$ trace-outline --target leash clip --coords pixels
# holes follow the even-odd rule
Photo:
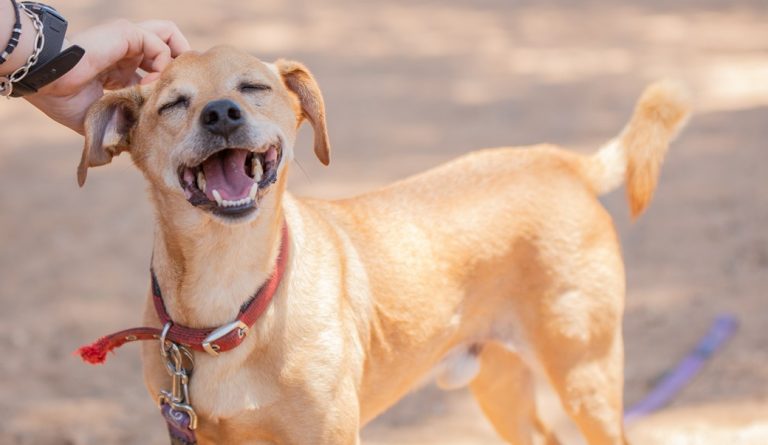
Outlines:
[[[189,383],[194,367],[194,360],[192,352],[185,346],[166,340],[167,334],[172,324],[168,322],[163,328],[160,338],[161,354],[165,361],[166,369],[172,381],[171,390],[162,390],[158,396],[158,403],[163,411],[167,411],[179,421],[184,421],[184,413],[187,418],[187,428],[194,431],[197,427],[197,416],[190,403],[189,388]],[[185,367],[185,358],[190,365]]]

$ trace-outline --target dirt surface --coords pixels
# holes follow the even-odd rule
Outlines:
[[[548,141],[589,152],[620,130],[644,84],[661,77],[674,77],[689,84],[698,109],[689,126],[670,152],[654,204],[638,223],[630,224],[622,192],[604,199],[621,232],[628,275],[626,324],[626,400],[630,404],[643,396],[675,361],[687,353],[719,313],[734,313],[741,323],[738,333],[661,417],[641,422],[630,432],[638,444],[765,444],[768,419],[768,187],[768,150],[768,3],[762,1],[593,2],[484,0],[411,2],[299,1],[218,2],[72,0],[55,2],[71,20],[72,31],[115,18],[174,18],[199,50],[220,43],[236,44],[268,60],[282,56],[303,60],[316,74],[327,101],[334,160],[324,169],[312,157],[306,129],[297,148],[299,168],[294,168],[291,189],[300,196],[339,197],[362,192],[427,168],[476,148]],[[0,420],[0,444],[167,444],[160,418],[142,385],[137,347],[127,346],[102,367],[84,366],[70,352],[104,333],[138,324],[147,286],[153,220],[142,179],[125,158],[90,174],[87,188],[78,191],[74,178],[82,139],[50,122],[22,101],[1,101],[0,106]],[[364,444],[500,444],[465,390],[445,393],[429,386],[411,395],[364,430]],[[705,433],[723,419],[722,412],[739,413],[720,436]]]

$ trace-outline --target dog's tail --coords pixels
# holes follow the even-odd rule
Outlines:
[[[684,125],[689,114],[690,106],[686,95],[681,87],[669,81],[662,81],[651,85],[645,90],[637,103],[633,116],[620,135],[608,143],[592,156],[588,158],[586,176],[597,193],[604,194],[626,182],[627,196],[633,218],[639,216],[649,204],[657,184],[660,168],[670,142]]]

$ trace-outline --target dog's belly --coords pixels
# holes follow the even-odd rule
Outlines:
[[[450,351],[434,370],[435,379],[439,388],[446,390],[451,390],[461,388],[468,385],[477,375],[480,369],[480,363],[478,355],[482,344],[477,343],[466,345],[461,345]]]

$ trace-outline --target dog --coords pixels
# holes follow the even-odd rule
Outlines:
[[[625,184],[632,215],[639,216],[651,201],[667,146],[687,119],[689,105],[678,87],[664,81],[646,89],[625,129],[592,155],[582,155],[550,145],[479,150],[429,171],[361,196],[333,201],[295,198],[285,188],[298,128],[305,120],[314,128],[314,154],[326,166],[331,159],[323,96],[309,69],[297,62],[281,60],[269,64],[231,47],[216,47],[206,52],[181,54],[154,83],[106,93],[87,113],[85,143],[77,178],[82,187],[89,168],[109,163],[114,156],[126,151],[148,182],[156,223],[152,266],[165,308],[174,323],[198,329],[230,324],[244,304],[273,275],[282,247],[287,253],[284,270],[271,302],[235,349],[217,354],[194,352],[195,366],[188,393],[198,419],[198,443],[257,444],[360,444],[360,428],[434,373],[442,387],[468,386],[491,424],[504,440],[519,445],[558,440],[537,410],[533,380],[544,377],[589,445],[626,444],[622,424],[624,271],[620,247],[611,217],[596,198]],[[143,347],[144,378],[153,397],[172,384],[156,344],[148,342]],[[147,326],[163,327],[150,293],[144,314]]]

